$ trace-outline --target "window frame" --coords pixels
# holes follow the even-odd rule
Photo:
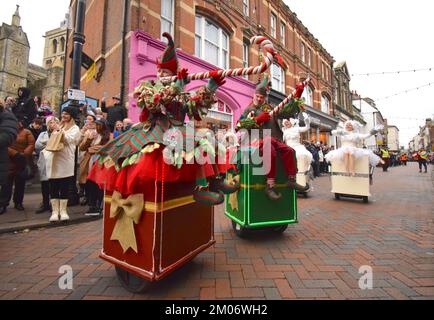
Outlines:
[[[250,48],[248,43],[244,42],[243,43],[243,68],[245,68],[249,66],[249,50]],[[242,76],[246,79],[248,79],[248,75],[246,75]]]
[[[163,21],[166,22],[170,23],[170,32],[169,32],[172,36],[173,38],[174,34],[174,29],[175,9],[175,0],[166,0],[162,0],[160,10],[161,10],[160,15],[160,33],[161,35],[165,32],[167,32],[165,29],[163,32]],[[172,2],[171,3],[171,8],[172,20],[169,20],[169,18],[165,16],[163,16],[163,5],[168,3],[168,1]],[[168,41],[163,37],[161,36],[161,39],[165,41]]]
[[[330,103],[331,103],[329,98],[326,95],[322,94],[321,97],[321,111],[327,114],[331,113],[330,112]],[[328,110],[324,110],[325,108],[324,109],[325,104],[322,102],[326,101],[327,102],[326,107],[327,107],[326,109]]]
[[[245,16],[249,16],[250,10],[250,6],[249,1],[251,0],[243,0],[243,13]]]
[[[309,48],[307,48],[307,60],[306,62],[309,67],[312,67],[312,50]]]
[[[305,104],[308,106],[313,108],[314,96],[314,90],[308,85],[307,85],[303,93],[302,98],[306,99],[305,100]],[[310,99],[306,98],[309,97],[308,92],[310,92]]]
[[[273,38],[276,38],[277,34],[277,16],[273,11],[270,16],[270,33]],[[273,19],[274,21],[274,27],[273,24]]]
[[[206,42],[208,42],[212,45],[218,47],[218,61],[215,65],[220,68],[225,69],[229,68],[230,64],[230,37],[228,33],[221,27],[213,21],[205,16],[199,14],[195,16],[195,19],[195,55],[202,59],[206,59],[205,55],[206,47]],[[206,26],[206,22],[218,29],[218,44],[206,38],[206,32],[205,30]],[[200,33],[199,35],[196,29],[196,19],[200,19]],[[199,37],[200,46],[201,47],[197,48],[196,41]],[[224,34],[226,37],[227,41],[225,50],[224,43]],[[226,54],[226,58],[223,65],[224,52]],[[209,63],[214,64],[214,61]]]
[[[286,91],[285,88],[285,71],[279,64],[275,63],[273,63],[271,67],[271,74],[272,88],[277,91],[283,93],[284,95]],[[276,73],[275,74],[275,70],[279,70],[280,72],[279,78],[275,77]],[[275,82],[273,81],[278,81],[279,86],[276,89],[276,87],[273,83]]]
[[[305,58],[306,60],[305,53],[305,45],[303,41],[300,41],[300,57],[302,62],[305,63]]]
[[[287,45],[286,44],[286,24],[281,21],[280,22],[280,41],[283,46]]]

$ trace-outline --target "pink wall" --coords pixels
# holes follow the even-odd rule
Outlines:
[[[141,31],[135,31],[131,38],[130,65],[129,90],[129,116],[134,122],[138,121],[141,109],[137,107],[135,99],[132,98],[132,93],[141,81],[156,79],[156,59],[161,55],[166,45],[162,42],[154,39],[148,34]],[[225,102],[233,111],[234,126],[235,125],[244,109],[251,103],[253,95],[255,91],[255,85],[249,81],[239,77],[226,78],[226,83],[217,90],[217,98]],[[189,73],[201,72],[216,69],[214,66],[194,56],[185,53],[178,49],[177,53],[180,67],[188,69]],[[193,91],[199,87],[207,83],[207,81],[197,80],[191,82],[186,89]]]

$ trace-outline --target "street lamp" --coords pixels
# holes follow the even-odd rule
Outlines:
[[[86,0],[78,0],[77,5],[75,24],[75,30],[73,36],[74,45],[73,48],[73,55],[71,69],[71,85],[72,89],[79,90],[80,88],[81,71],[82,59],[82,54],[83,46],[85,42],[84,29],[85,18]],[[79,204],[79,197],[76,182],[77,174],[77,170],[78,152],[76,147],[74,165],[74,178],[70,185],[69,192],[69,200],[68,204],[71,206]],[[69,106],[79,109],[79,101],[75,100],[70,100]]]

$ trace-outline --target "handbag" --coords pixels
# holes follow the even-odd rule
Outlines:
[[[64,137],[64,136],[63,132],[62,132],[55,134],[51,134],[51,135],[48,141],[47,145],[45,149],[48,151],[53,152],[57,152],[61,151],[64,147],[64,141],[63,143]]]

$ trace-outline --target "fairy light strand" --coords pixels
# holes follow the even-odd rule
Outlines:
[[[375,72],[366,73],[356,74],[351,74],[352,77],[357,76],[367,76],[384,75],[399,74],[408,73],[425,72],[429,72],[433,71],[433,68],[426,68],[422,69],[413,69],[409,70],[393,71]]]

